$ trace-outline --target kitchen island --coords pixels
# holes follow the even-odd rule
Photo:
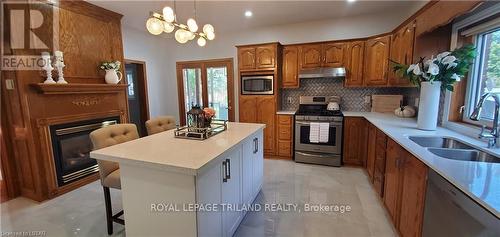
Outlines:
[[[263,124],[237,123],[228,123],[228,130],[203,141],[173,138],[175,133],[171,130],[91,152],[91,157],[100,160],[118,162],[120,166],[121,185],[126,232],[127,236],[232,236],[245,215],[245,210],[241,208],[227,208],[248,205],[252,203],[262,187],[263,173]]]

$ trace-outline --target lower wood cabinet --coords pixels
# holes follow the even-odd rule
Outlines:
[[[368,132],[365,119],[361,117],[344,117],[343,146],[343,163],[347,165],[352,165],[363,166],[365,162],[366,157],[366,153],[367,133]]]
[[[367,154],[367,158],[366,165],[367,173],[371,182],[373,182],[375,165],[376,151],[376,138],[377,128],[373,125],[367,121],[368,125]]]
[[[387,136],[383,132],[376,128],[376,133],[375,140],[376,138],[374,170],[373,184],[377,193],[381,196],[385,195],[384,194],[384,183],[386,156],[386,146]]]
[[[383,200],[394,224],[402,236],[421,236],[425,198],[425,194],[427,182],[427,176],[428,170],[427,166],[391,139],[388,139],[387,146],[384,192]]]
[[[277,116],[278,120],[278,133],[277,138],[278,136],[277,143],[278,148],[277,151],[277,155],[281,157],[290,159],[292,158],[293,148],[293,116],[289,115],[279,115]]]
[[[266,155],[276,155],[276,124],[275,126],[276,118],[276,100],[275,96],[267,96],[263,95],[253,96],[239,96],[239,122],[256,123],[262,123],[267,125],[264,129],[264,151]]]

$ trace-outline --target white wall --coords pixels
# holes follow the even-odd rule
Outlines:
[[[168,114],[174,114],[178,117],[175,62],[219,58],[234,58],[235,72],[235,105],[237,105],[237,85],[238,81],[237,74],[237,53],[235,45],[239,45],[272,42],[278,42],[286,44],[357,38],[370,36],[391,31],[417,9],[409,9],[409,12],[390,12],[386,14],[366,15],[341,19],[301,23],[260,28],[235,32],[217,33],[214,41],[209,41],[206,46],[202,48],[197,46],[195,41],[183,45],[176,43],[173,38],[152,37],[145,31],[125,28],[123,32],[125,56],[127,58],[147,61],[150,104],[151,115]],[[238,117],[238,110],[236,109],[236,117]]]

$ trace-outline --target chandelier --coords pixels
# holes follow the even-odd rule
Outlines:
[[[212,40],[215,38],[214,27],[210,24],[205,24],[202,29],[202,31],[198,32],[198,26],[196,20],[196,1],[194,1],[194,18],[189,18],[185,24],[180,23],[177,21],[177,17],[174,11],[176,8],[176,3],[174,0],[174,9],[168,6],[164,7],[162,13],[151,12],[150,17],[146,23],[146,27],[149,32],[154,35],[159,35],[164,32],[167,33],[171,33],[175,31],[174,35],[177,42],[183,44],[191,40],[197,38],[197,44],[202,47],[206,45],[207,40]]]

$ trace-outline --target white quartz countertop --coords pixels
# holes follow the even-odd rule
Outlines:
[[[276,112],[278,113],[276,114],[281,115],[295,115],[296,111],[297,110],[280,110]]]
[[[473,199],[495,215],[500,219],[500,163],[492,163],[468,161],[461,161],[443,158],[435,155],[430,152],[425,148],[411,141],[407,136],[436,136],[453,137],[464,142],[464,143],[480,147],[480,149],[496,155],[500,157],[500,149],[486,149],[486,142],[440,127],[435,131],[424,131],[416,128],[416,118],[400,118],[390,114],[375,113],[369,112],[344,112],[344,116],[359,117],[364,117],[379,129],[423,162]]]
[[[202,141],[174,138],[174,130],[167,131],[97,150],[91,152],[90,156],[95,159],[147,166],[162,169],[196,175],[198,170],[205,165],[219,156],[226,151],[237,145],[245,139],[255,133],[264,128],[265,124],[243,123],[239,123],[229,122],[227,130],[208,139]]]

